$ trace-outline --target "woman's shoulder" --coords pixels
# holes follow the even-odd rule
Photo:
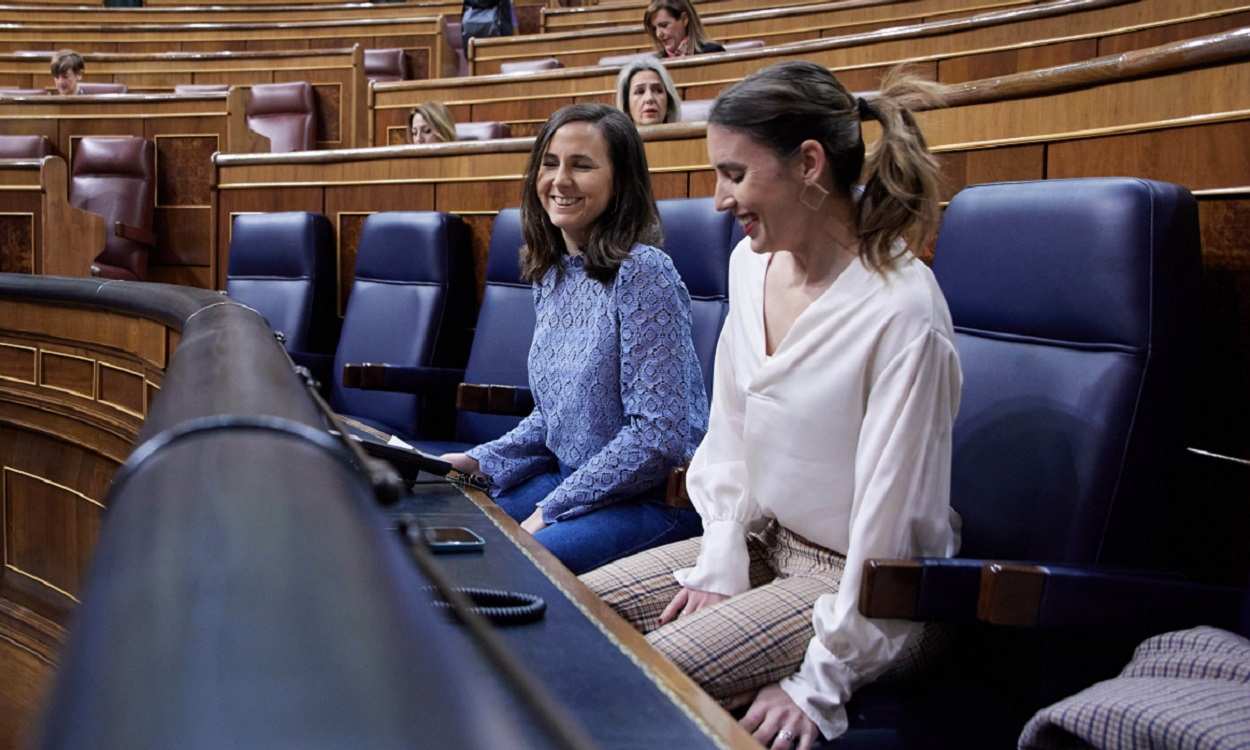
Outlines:
[[[888,320],[891,325],[910,329],[916,336],[932,331],[952,336],[952,325],[949,310],[944,296],[930,267],[910,253],[905,253],[896,263],[892,269],[883,274],[881,288],[873,297],[871,304],[881,306],[882,321]]]
[[[626,281],[652,279],[659,277],[680,278],[675,266],[670,256],[662,250],[650,245],[640,243],[633,246],[628,257],[622,261],[618,275],[618,281]]]

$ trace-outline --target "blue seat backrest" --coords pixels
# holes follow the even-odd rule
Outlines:
[[[336,277],[331,226],[325,216],[303,212],[262,213],[235,216],[231,230],[228,268],[227,293],[230,297],[260,312],[275,330],[284,333],[286,348],[290,351],[329,354],[334,352],[338,330],[335,296]]]
[[[510,385],[528,387],[527,359],[535,323],[532,286],[520,279],[519,250],[524,243],[519,208],[500,210],[493,224],[489,248],[484,289],[465,378],[468,383]],[[500,436],[518,423],[520,418],[462,412],[457,417],[456,440],[475,444],[486,442]]]
[[[991,184],[967,188],[947,208],[936,249],[934,270],[950,306],[965,380],[962,403],[954,430],[952,502],[964,520],[962,556],[1146,564],[1152,554],[1150,537],[1168,522],[1165,472],[1176,464],[1182,450],[1183,375],[1196,295],[1199,254],[1196,204],[1189,192],[1174,185],[1135,179],[1090,179]]]
[[[385,212],[367,217],[359,240],[354,281],[345,314],[336,360],[330,404],[341,413],[366,419],[412,438],[424,434],[420,396],[345,388],[342,384],[343,364],[369,362],[405,366],[462,367],[467,353],[474,308],[472,257],[466,226],[458,216],[434,212]]]
[[[693,198],[657,201],[664,237],[664,249],[672,259],[691,296],[692,330],[696,350],[702,368],[707,396],[711,396],[713,368],[716,346],[728,309],[728,270],[730,253],[741,236],[741,228],[730,213],[715,211],[713,198]]]

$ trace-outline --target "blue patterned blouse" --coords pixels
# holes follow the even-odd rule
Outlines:
[[[545,523],[566,520],[658,487],[672,467],[688,461],[705,433],[708,417],[707,399],[692,339],[689,294],[667,254],[657,248],[636,244],[611,284],[605,285],[587,276],[582,257],[562,257],[563,279],[551,268],[534,288],[537,325],[528,358],[528,375],[535,402],[535,410],[508,434],[467,452],[493,480],[495,491],[507,489],[536,474],[555,470],[559,464],[575,470],[539,505]]]

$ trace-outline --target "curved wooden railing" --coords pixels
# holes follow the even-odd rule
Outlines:
[[[97,280],[0,274],[0,483],[2,568],[0,572],[0,747],[13,747],[35,716],[71,612],[80,597],[87,565],[99,531],[110,481],[139,438],[144,421],[165,381],[166,367],[184,337],[206,332],[198,313],[222,302],[221,295],[197,289],[148,285],[144,287]]]

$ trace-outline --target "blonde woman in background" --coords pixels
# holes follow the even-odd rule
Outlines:
[[[456,141],[455,122],[448,108],[439,102],[426,102],[419,105],[412,110],[409,117],[409,129],[411,144],[425,144]]]
[[[618,75],[616,104],[617,108],[627,113],[636,125],[646,125],[676,122],[680,119],[681,99],[671,78],[663,65],[653,58],[640,57],[627,64]]]

